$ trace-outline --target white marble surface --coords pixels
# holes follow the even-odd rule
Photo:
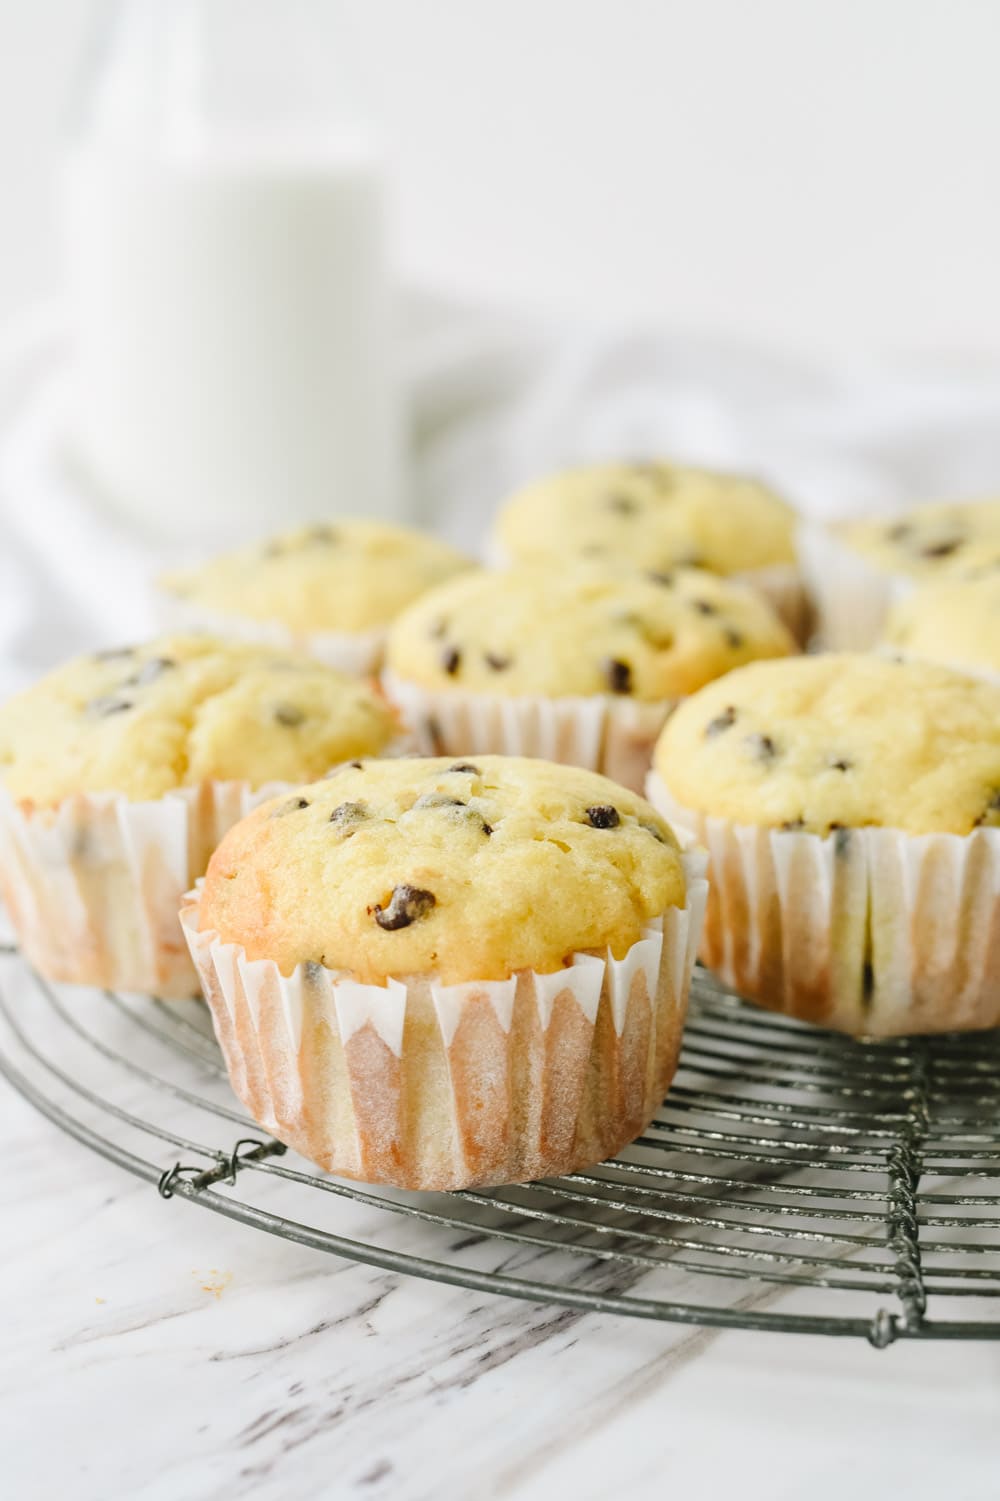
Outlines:
[[[881,1354],[854,1340],[706,1331],[519,1303],[384,1273],[273,1238],[178,1199],[162,1202],[154,1189],[68,1139],[0,1081],[2,1272],[0,1279],[0,1494],[13,1500],[233,1501],[324,1496],[423,1501],[445,1498],[658,1497],[681,1486],[694,1496],[797,1498],[940,1496],[963,1501],[996,1496],[1000,1479],[1000,1345],[899,1345]],[[20,992],[4,959],[4,989],[30,1033],[40,1039],[63,1035],[35,996]],[[385,1223],[386,1214],[331,1199],[324,1224],[361,1237]],[[393,1244],[427,1252],[425,1229],[398,1219]],[[115,1088],[116,1101],[149,1107],[149,1090]],[[190,1108],[162,1108],[162,1122],[191,1122]],[[168,1164],[173,1148],[154,1142],[151,1154]],[[96,1061],[86,1077],[100,1083]]]

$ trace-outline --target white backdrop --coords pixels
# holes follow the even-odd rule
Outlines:
[[[995,81],[1000,46],[1000,6],[993,0],[345,0],[376,114],[395,148],[401,260],[409,278],[453,293],[641,322],[787,345],[912,353],[1000,353],[1000,300],[994,292],[1000,255],[1000,92]],[[49,291],[56,280],[48,185],[62,106],[89,10],[87,0],[0,0],[0,321]]]

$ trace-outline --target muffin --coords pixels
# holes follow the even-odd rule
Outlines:
[[[1000,1023],[1000,687],[931,663],[862,655],[832,654],[749,666],[706,688],[677,710],[657,746],[648,792],[656,807],[709,849],[710,893],[702,958],[742,996],[797,1017],[858,1035],[882,1036],[992,1027]]]
[[[561,568],[567,558],[597,558],[661,570],[692,566],[748,582],[765,594],[799,640],[805,638],[805,600],[797,568],[794,542],[795,513],[777,494],[755,479],[662,462],[594,464],[551,475],[521,490],[504,505],[495,522],[492,546],[497,562],[541,562]]]
[[[619,1150],[647,1126],[674,1073],[704,895],[697,857],[682,855],[670,829],[644,800],[592,773],[525,759],[485,756],[472,761],[405,759],[345,767],[333,777],[261,806],[226,835],[181,917],[236,1092],[264,1128],[331,1172],[372,1182],[439,1190],[528,1180],[588,1166]]]
[[[1000,500],[927,504],[894,516],[841,523],[829,528],[803,524],[797,538],[800,562],[815,608],[818,639],[830,649],[868,649],[880,640],[890,606],[918,584],[942,581],[975,568],[1000,566]]]
[[[398,734],[396,715],[375,691],[306,657],[195,636],[173,635],[146,644],[82,657],[53,672],[0,708],[0,888],[27,958],[51,979],[178,996],[196,993],[197,983],[178,923],[179,899],[201,873],[222,833],[270,788],[317,777],[342,760],[384,752]]]
[[[885,644],[906,654],[944,663],[979,675],[1000,677],[1000,568],[968,576],[960,576],[916,588],[891,606],[886,623]]]
[[[539,564],[460,577],[423,597],[396,621],[387,643],[385,687],[430,751],[455,754],[493,752],[535,755],[600,771],[640,791],[657,735],[677,700],[733,667],[760,657],[785,655],[794,650],[793,639],[766,602],[754,592],[700,570],[645,571],[577,560],[555,571]]]
[[[362,520],[346,520],[299,529],[163,578],[160,583],[172,624],[208,628],[222,635],[261,640],[280,647],[301,649],[343,671],[364,675],[377,670],[388,624],[422,593],[471,565],[468,559],[438,539],[407,528]]]

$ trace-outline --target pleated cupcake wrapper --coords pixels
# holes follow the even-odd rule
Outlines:
[[[364,677],[375,675],[381,664],[386,634],[385,627],[357,633],[339,632],[298,632],[277,621],[260,620],[212,610],[162,591],[157,598],[157,612],[162,629],[206,631],[221,637],[253,643],[261,643],[282,651],[301,651],[331,667],[353,676]]]
[[[260,802],[285,790],[285,783],[274,783],[255,790],[243,781],[211,781],[148,801],[131,801],[117,794],[76,794],[51,809],[25,810],[0,788],[0,888],[24,954],[49,979],[176,997],[196,995],[199,985],[177,917],[181,898],[206,867],[210,854],[226,831]]]
[[[811,618],[811,612],[800,569],[795,562],[772,564],[740,571],[726,577],[735,583],[748,585],[765,597],[800,644],[806,640]],[[510,554],[497,536],[493,535],[488,538],[483,551],[483,555],[487,568],[502,569],[512,566]]]
[[[631,698],[602,695],[556,698],[533,696],[516,697],[469,692],[459,688],[432,690],[385,672],[382,683],[389,699],[396,704],[425,754],[458,756],[494,753],[541,758],[595,770],[641,793],[657,737],[678,699],[645,703]]]
[[[809,599],[799,567],[793,563],[779,563],[748,570],[729,576],[732,582],[748,585],[767,600],[798,643],[805,644],[811,632],[812,612]]]
[[[798,1018],[856,1035],[892,1036],[1000,1026],[1000,829],[978,829],[966,836],[943,833],[917,836],[885,828],[840,829],[828,836],[740,824],[686,807],[675,799],[655,771],[647,783],[647,797],[678,830],[708,849],[710,890],[701,953],[702,961],[741,995]]]
[[[829,530],[817,524],[804,522],[797,529],[796,544],[802,575],[814,609],[814,624],[817,643],[827,650],[865,651],[881,641],[889,610],[895,601],[910,592],[915,585],[911,577],[878,569],[868,559]]]
[[[582,951],[555,974],[521,971],[507,980],[445,985],[425,976],[390,980],[383,986],[358,983],[351,975],[306,963],[285,978],[272,960],[248,960],[243,949],[197,927],[200,887],[191,893],[181,917],[235,1092],[261,1126],[318,1164],[340,1175],[404,1187],[442,1190],[529,1180],[584,1168],[616,1152],[646,1128],[674,1075],[706,894],[702,854],[685,856],[689,879],[686,909],[670,909],[650,924],[621,960]]]

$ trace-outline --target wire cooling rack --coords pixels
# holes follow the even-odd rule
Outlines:
[[[864,1337],[880,1349],[902,1338],[998,1338],[1000,1326],[1000,1033],[861,1044],[752,1009],[697,972],[680,1068],[674,1085],[646,1134],[618,1157],[591,1171],[521,1186],[445,1195],[413,1194],[355,1185],[317,1172],[266,1135],[236,1107],[203,1005],[50,987],[10,950],[0,958],[0,1072],[49,1119],[80,1142],[148,1182],[154,1201],[181,1197],[256,1228],[323,1251],[392,1270],[483,1291],[598,1311],[684,1323]]]

